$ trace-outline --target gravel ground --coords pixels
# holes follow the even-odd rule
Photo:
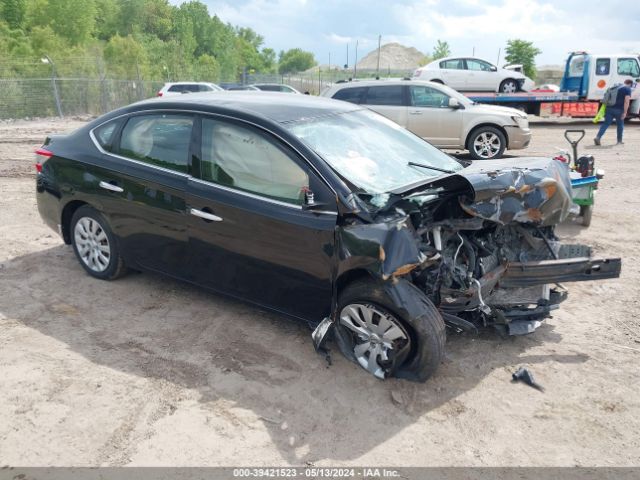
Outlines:
[[[589,230],[570,222],[559,229],[564,239],[592,244],[599,255],[623,256],[623,271],[620,279],[570,285],[570,297],[556,314],[531,336],[502,339],[489,330],[478,336],[449,335],[445,362],[433,379],[423,385],[396,380],[378,381],[335,353],[331,367],[314,351],[308,329],[281,317],[153,274],[132,274],[114,283],[89,278],[77,263],[70,248],[40,221],[35,204],[33,152],[46,135],[82,125],[82,119],[0,122],[0,373],[0,465],[45,466],[154,465],[195,466],[275,465],[460,466],[580,466],[636,465],[640,464],[640,368],[639,224],[640,198],[634,186],[640,152],[640,124],[628,125],[625,146],[611,146],[615,133],[610,131],[599,149],[584,143],[581,151],[595,154],[598,167],[606,170]],[[535,124],[531,148],[514,154],[549,154],[564,146],[563,125]],[[520,365],[529,366],[545,389],[544,393],[510,381],[511,373]],[[584,124],[591,139],[594,125]]]

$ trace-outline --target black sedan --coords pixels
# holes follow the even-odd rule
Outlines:
[[[531,333],[567,295],[558,282],[618,277],[621,259],[592,259],[588,246],[559,244],[553,227],[568,215],[572,202],[566,165],[549,159],[518,159],[519,168],[502,161],[466,167],[392,122],[357,105],[299,95],[235,93],[220,95],[193,95],[144,101],[107,114],[66,136],[50,136],[37,152],[37,200],[41,217],[72,246],[81,266],[93,277],[110,281],[133,269],[160,272],[306,321],[314,328],[313,341],[319,349],[332,334],[340,351],[378,378],[394,375],[423,382],[436,370],[443,356],[446,328],[468,332],[489,324],[505,334]]]

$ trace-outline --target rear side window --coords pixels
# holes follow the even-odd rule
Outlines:
[[[115,132],[120,122],[119,120],[115,120],[100,126],[93,131],[95,138],[101,147],[106,151],[112,151],[112,141],[113,141]]]
[[[443,61],[439,64],[441,69],[454,69],[461,70],[465,69],[463,60],[461,59],[453,59],[449,60]]]
[[[335,93],[332,98],[349,102],[357,104],[361,103],[363,96],[364,92],[366,91],[366,87],[357,87],[353,88],[346,88],[342,89]]]
[[[282,146],[259,131],[246,127],[207,118],[202,119],[202,140],[201,179],[211,182],[297,205],[303,204],[304,192],[309,184],[308,175],[290,156]]]
[[[199,85],[191,84],[185,84],[181,85],[174,85],[170,87],[168,91],[171,92],[177,92],[181,93],[188,92],[196,92],[200,91],[199,87],[201,87]]]
[[[610,59],[608,58],[598,58],[596,61],[596,75],[609,75],[610,73]]]
[[[283,91],[280,86],[274,85],[262,85],[257,87],[258,88],[261,90],[266,91],[270,91],[279,92]]]
[[[634,58],[619,58],[617,64],[617,70],[619,75],[627,75],[636,78],[640,77],[640,69],[637,60]]]
[[[130,118],[122,131],[119,151],[121,155],[153,165],[184,173],[188,173],[188,155],[193,119],[190,115],[166,114],[143,115]]]
[[[369,87],[365,99],[362,103],[370,105],[397,106],[404,106],[403,93],[403,85],[389,85],[387,86],[377,86]]]

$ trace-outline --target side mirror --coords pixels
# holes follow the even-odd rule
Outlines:
[[[490,71],[493,72],[497,72],[498,68],[497,70],[497,67],[492,65],[490,68]]]
[[[451,98],[450,96],[448,103],[448,107],[452,109],[458,109],[462,108],[462,106],[456,98]]]

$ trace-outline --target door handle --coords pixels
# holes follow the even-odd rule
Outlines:
[[[122,188],[118,186],[104,181],[100,181],[99,184],[100,187],[114,192],[121,193],[125,190]]]
[[[209,221],[214,221],[219,222],[224,220],[222,218],[211,213],[206,212],[198,209],[192,208],[190,210],[190,214]]]
[[[409,114],[414,115],[422,115],[423,113],[423,111],[419,110],[412,110],[414,111],[409,111]]]

